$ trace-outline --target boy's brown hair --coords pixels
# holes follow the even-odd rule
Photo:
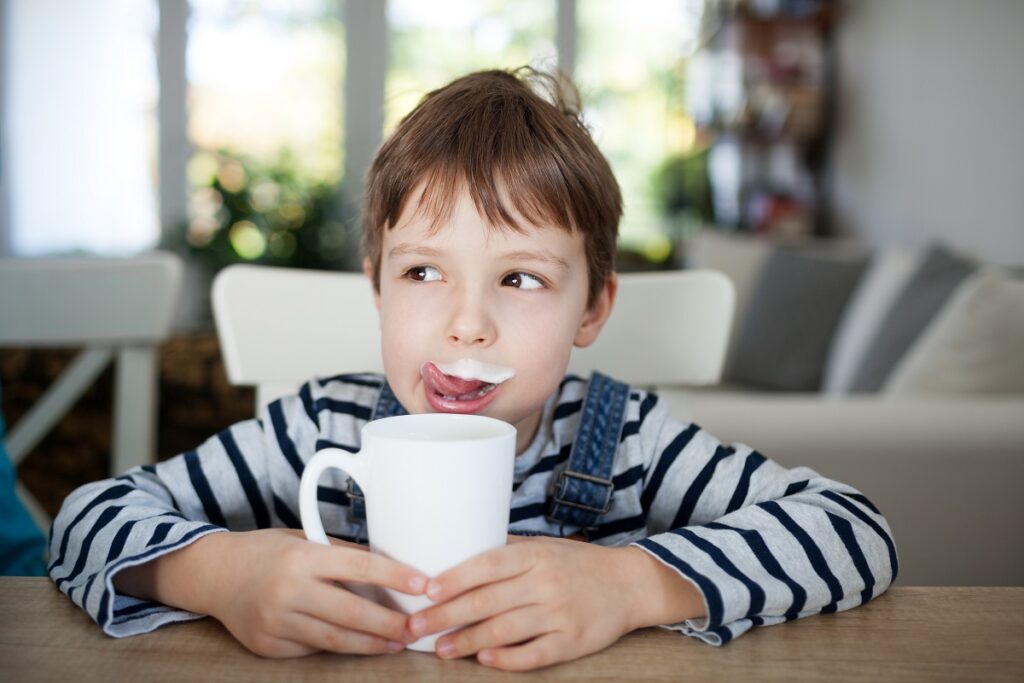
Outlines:
[[[526,219],[537,226],[546,223],[583,234],[589,279],[588,305],[592,305],[614,267],[615,244],[622,207],[620,189],[607,162],[594,143],[581,120],[576,89],[566,78],[559,78],[525,67],[511,71],[492,70],[472,73],[430,93],[402,121],[379,150],[366,176],[363,210],[363,250],[373,267],[374,287],[379,290],[383,231],[395,226],[413,189],[425,182],[419,208],[433,216],[435,230],[450,213],[455,197],[464,183],[479,213],[494,226],[522,230],[505,204],[506,200]]]

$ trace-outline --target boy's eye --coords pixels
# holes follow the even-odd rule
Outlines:
[[[539,278],[524,272],[517,272],[506,275],[501,284],[521,289],[539,289],[545,287]]]
[[[419,282],[428,282],[441,280],[441,276],[439,272],[436,268],[429,266],[416,266],[406,271],[405,275],[408,279]]]

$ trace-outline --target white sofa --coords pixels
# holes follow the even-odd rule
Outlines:
[[[823,475],[857,486],[883,511],[893,528],[900,560],[899,582],[904,585],[1024,585],[1024,394],[840,394],[759,391],[726,386],[692,390],[659,386],[659,394],[668,401],[677,416],[690,418],[723,440],[745,442],[786,466],[807,465]],[[723,269],[737,284],[738,317],[757,283],[755,258],[731,252],[733,245],[717,250],[700,247],[693,264]]]

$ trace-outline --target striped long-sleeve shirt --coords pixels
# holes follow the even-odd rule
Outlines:
[[[654,393],[632,390],[614,466],[612,507],[587,534],[589,541],[608,546],[637,545],[698,587],[707,607],[707,617],[664,626],[720,646],[752,628],[855,607],[884,592],[897,574],[897,556],[888,523],[870,501],[856,490],[802,467],[786,469],[743,444],[724,445],[697,425],[673,419]],[[319,448],[331,446],[358,451],[361,428],[370,418],[383,384],[381,376],[361,375],[310,381],[297,394],[268,404],[258,418],[235,424],[193,450],[160,463],[133,469],[118,477],[85,485],[69,495],[52,526],[50,575],[59,588],[93,617],[107,634],[120,637],[149,631],[165,624],[203,616],[117,593],[111,582],[117,571],[171,553],[212,532],[273,527],[301,528],[297,512],[298,488],[304,465]],[[569,535],[578,531],[544,517],[554,477],[567,463],[588,381],[569,376],[545,405],[541,424],[531,444],[516,459],[509,531]],[[318,493],[325,529],[330,535],[351,540],[366,540],[365,522],[351,516],[347,474],[332,469],[322,478]]]

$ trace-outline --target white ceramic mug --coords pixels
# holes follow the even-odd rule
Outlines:
[[[506,543],[509,520],[515,453],[516,432],[514,426],[493,418],[475,415],[432,413],[385,418],[367,423],[362,429],[362,451],[354,454],[335,448],[321,449],[306,465],[300,482],[299,501],[301,519],[307,539],[328,545],[317,503],[317,483],[324,469],[337,468],[347,472],[359,486],[365,497],[370,550],[415,568],[432,577],[480,553]],[[427,596],[410,596],[385,588],[384,603],[409,614],[434,604]],[[419,639],[408,648],[432,652],[439,633]]]

